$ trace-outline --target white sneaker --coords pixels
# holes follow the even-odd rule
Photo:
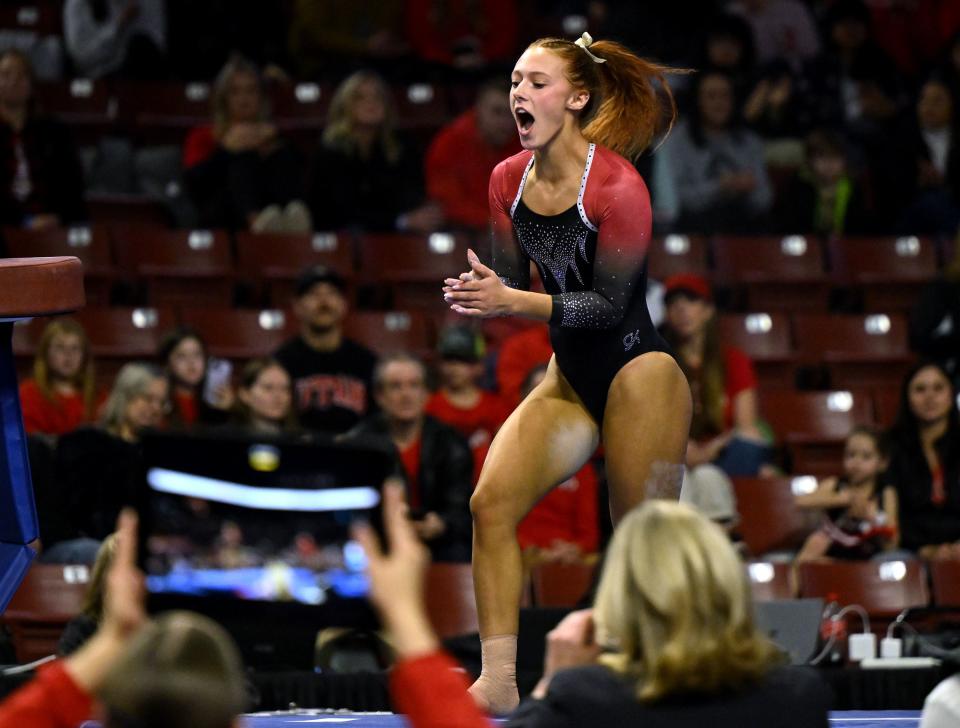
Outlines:
[[[300,200],[293,200],[286,205],[282,215],[282,224],[284,231],[292,233],[307,233],[312,231],[312,217],[309,209],[305,203]]]
[[[285,230],[284,223],[284,214],[278,205],[273,204],[266,207],[258,214],[251,225],[251,229],[254,233],[277,232],[281,232]]]

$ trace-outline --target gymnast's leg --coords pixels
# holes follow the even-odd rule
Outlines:
[[[517,525],[539,499],[554,486],[571,476],[590,458],[598,443],[598,428],[560,372],[552,359],[544,380],[526,397],[501,428],[492,444],[471,502],[474,524],[473,573],[483,651],[482,674],[470,690],[479,705],[494,714],[504,714],[516,707],[519,699],[515,678],[516,648],[522,580],[522,558],[516,535]]]
[[[607,478],[609,483],[611,516],[615,525],[630,510],[650,495],[679,495],[692,409],[691,393],[686,378],[673,358],[663,352],[649,352],[630,361],[618,372],[610,386],[604,415],[603,436]]]

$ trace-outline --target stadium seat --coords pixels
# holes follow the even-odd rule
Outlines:
[[[7,2],[0,4],[0,28],[17,31],[34,33],[39,36],[62,36],[62,7],[63,3],[58,0],[21,0],[13,2]]]
[[[177,320],[173,309],[145,307],[137,308],[120,307],[104,308],[87,307],[77,312],[75,317],[85,329],[90,340],[93,353],[98,358],[114,358],[127,360],[138,358],[151,358],[155,356],[161,335],[175,326]]]
[[[450,104],[446,87],[437,84],[427,83],[411,83],[413,84],[395,86],[392,90],[393,99],[396,106],[398,123],[403,129],[438,129],[448,123],[452,117]]]
[[[669,235],[652,239],[648,251],[648,274],[651,279],[663,281],[670,276],[685,273],[693,273],[703,276],[709,276],[708,263],[708,247],[706,239],[702,236]]]
[[[297,333],[297,321],[289,311],[277,310],[245,310],[200,307],[180,310],[180,322],[194,329],[202,336],[211,355],[233,359],[247,359],[270,355],[279,348],[282,343]]]
[[[477,632],[479,628],[471,565],[455,563],[432,563],[427,573],[425,588],[425,598],[428,617],[435,631],[441,639]]]
[[[805,562],[798,565],[799,590],[802,598],[830,598],[834,596],[841,605],[857,604],[863,607],[871,617],[893,617],[906,608],[927,606],[929,602],[926,571],[922,563],[916,560],[882,562],[862,561]]]
[[[927,561],[931,579],[934,603],[938,606],[960,608],[960,560],[938,560]]]
[[[265,304],[276,306],[287,306],[293,296],[296,280],[304,268],[317,264],[324,264],[334,269],[349,281],[353,278],[354,260],[352,240],[348,235],[332,233],[300,234],[290,233],[259,233],[238,232],[236,236],[238,269],[243,279],[259,283],[260,300]]]
[[[358,239],[359,261],[358,283],[382,294],[377,303],[398,308],[443,306],[442,289],[444,278],[457,276],[468,268],[466,252],[471,242],[465,236],[449,233],[435,233],[430,235],[367,234]]]
[[[750,561],[746,565],[752,596],[755,601],[769,601],[790,599],[794,596],[790,581],[791,563],[784,562]]]
[[[89,567],[82,565],[66,565],[33,563],[0,620],[10,631],[18,662],[27,663],[56,653],[60,636],[67,623],[80,612],[89,577]]]
[[[95,224],[35,231],[18,228],[4,228],[3,233],[9,257],[59,256],[74,256],[80,259],[83,265],[85,294],[88,305],[109,305],[111,288],[118,274],[113,261],[108,232],[104,226]]]
[[[38,105],[46,113],[56,117],[70,128],[75,141],[84,144],[96,144],[101,134],[111,129],[117,121],[117,103],[104,80],[73,79],[66,81],[39,82],[35,84],[35,97]]]
[[[795,355],[793,349],[789,318],[784,312],[758,312],[746,314],[721,314],[718,319],[721,341],[728,345],[738,348],[748,355],[754,364],[762,389],[773,387],[793,387],[794,381]]]
[[[139,194],[106,194],[96,193],[86,195],[86,202],[92,220],[96,222],[113,223],[125,223],[160,226],[168,226],[171,221],[171,216],[163,202],[151,196]]]
[[[204,230],[171,230],[149,226],[117,224],[111,226],[117,263],[123,271],[134,274],[146,284],[146,300],[155,305],[195,305],[202,304],[228,306],[233,303],[235,277],[229,239],[224,231]]]
[[[412,310],[387,312],[365,311],[355,311],[350,314],[345,322],[345,334],[380,355],[398,351],[404,351],[423,356],[427,356],[431,351],[433,334],[430,330],[427,317],[421,312]]]
[[[139,142],[153,144],[171,143],[182,144],[187,131],[196,125],[208,123],[211,117],[210,102],[211,87],[208,83],[154,82],[129,82],[118,82],[117,93],[120,103],[120,115],[136,134]]]
[[[901,396],[901,389],[899,384],[895,386],[873,389],[873,399],[876,422],[879,427],[886,429],[890,428],[893,424],[899,411]]]
[[[308,83],[289,83],[273,84],[269,90],[273,115],[278,127],[283,133],[305,138],[311,137],[315,140],[319,139],[321,129],[326,119],[334,88],[328,84]]]
[[[866,311],[908,310],[912,308],[923,285],[937,275],[937,248],[931,239],[912,236],[898,237],[852,237],[835,239],[829,243],[835,278],[839,284],[861,291]]]
[[[532,567],[530,574],[533,604],[538,607],[575,607],[591,587],[596,569],[596,564],[545,562]]]
[[[837,475],[840,471],[844,439],[855,425],[874,425],[872,401],[866,390],[840,390],[828,392],[798,392],[787,390],[769,390],[764,393],[760,403],[762,414],[786,448],[792,462],[792,472],[822,476]]]
[[[810,480],[816,488],[816,479],[811,476],[760,478],[737,477],[733,479],[734,489],[740,521],[736,528],[751,556],[758,557],[774,551],[793,551],[799,549],[806,537],[816,525],[818,517],[797,507],[795,503],[795,494],[802,492],[810,492]]]
[[[837,388],[898,385],[912,361],[908,340],[908,325],[904,314],[798,314],[793,317],[794,331],[798,355],[804,364],[825,366],[831,387]]]
[[[750,310],[826,310],[830,287],[825,275],[823,253],[817,239],[800,236],[778,237],[722,237],[714,239],[712,249],[717,271],[717,280],[736,291],[738,300]]]

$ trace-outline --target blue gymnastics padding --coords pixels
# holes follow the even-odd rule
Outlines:
[[[10,600],[16,591],[28,570],[35,555],[34,550],[25,545],[7,544],[0,544],[0,615],[5,611]]]
[[[18,545],[24,545],[38,538],[39,533],[30,474],[27,448],[19,399],[18,386],[11,343],[13,324],[8,321],[0,323],[0,426],[2,433],[0,440],[0,542]]]

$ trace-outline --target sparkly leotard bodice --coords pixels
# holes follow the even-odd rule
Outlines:
[[[528,151],[502,162],[492,174],[490,191],[494,238],[493,267],[508,286],[528,288],[530,260],[537,266],[546,291],[552,296],[551,339],[559,367],[601,426],[609,385],[624,363],[646,352],[670,350],[652,324],[646,305],[646,250],[650,235],[650,204],[645,185],[636,170],[614,152],[590,144],[576,204],[558,215],[541,215],[529,209],[522,199],[524,185],[535,160]]]

